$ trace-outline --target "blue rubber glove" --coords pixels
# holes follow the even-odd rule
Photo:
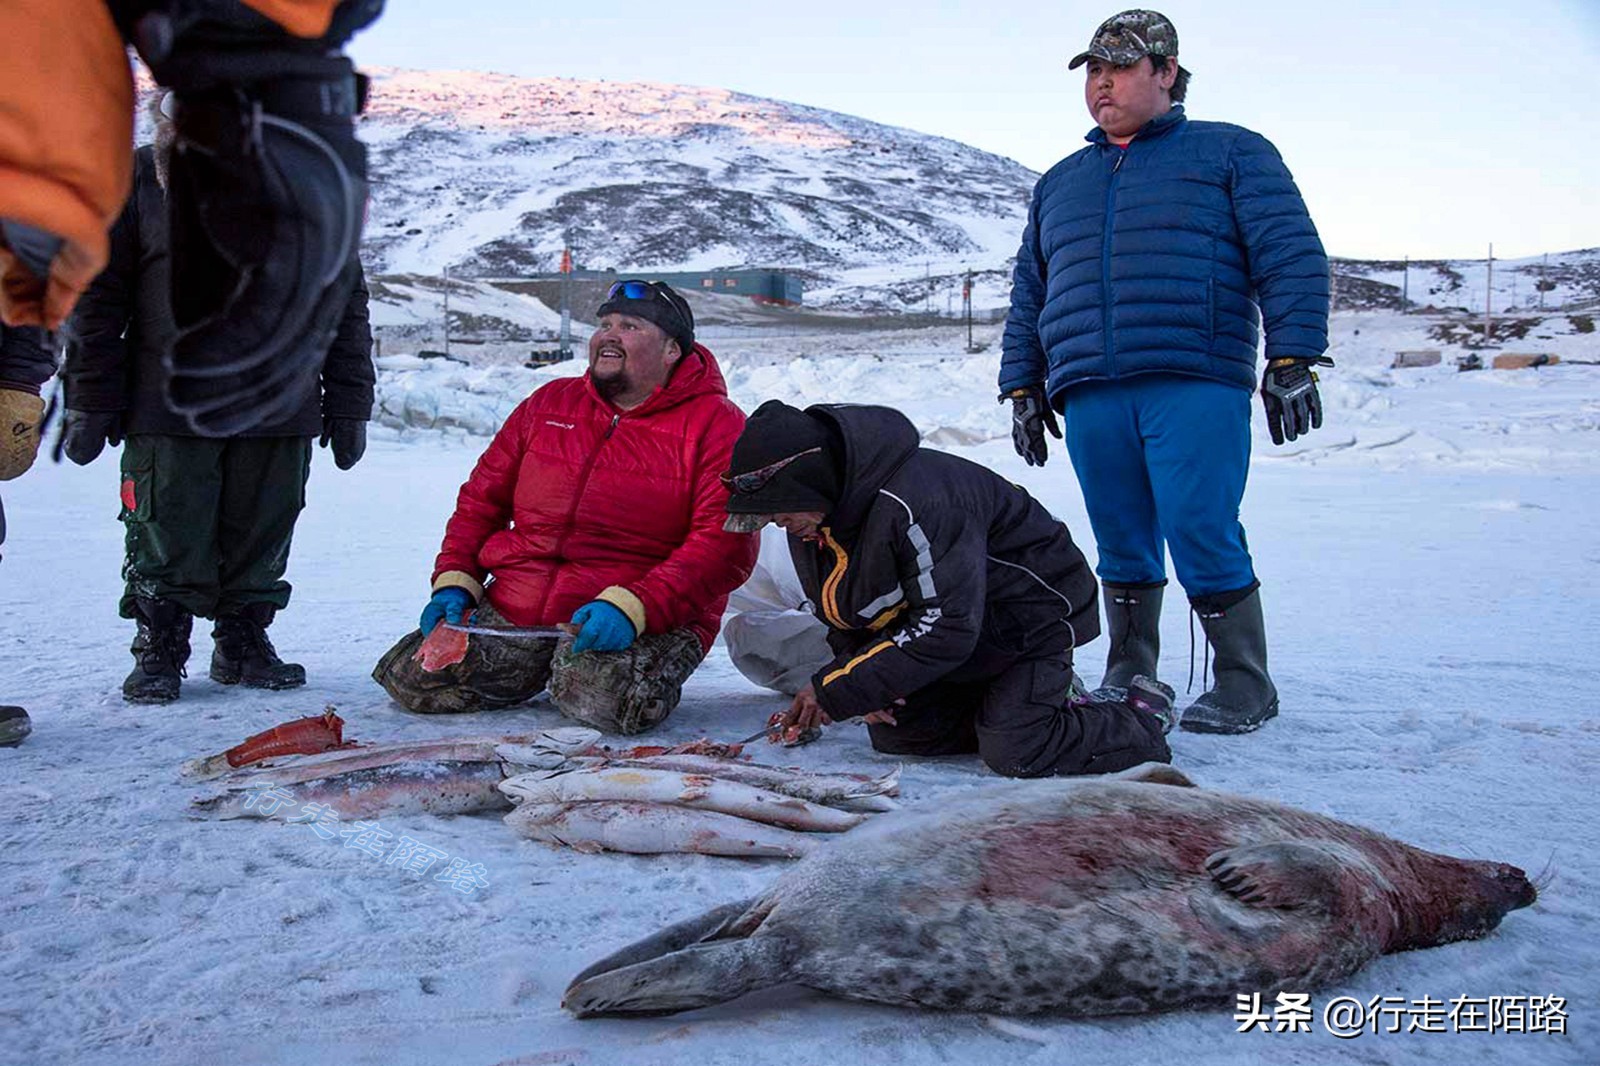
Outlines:
[[[465,611],[475,605],[474,597],[466,589],[452,586],[441,589],[434,593],[429,602],[422,611],[419,624],[422,634],[427,637],[441,620],[458,624],[462,621]]]
[[[582,606],[574,614],[571,620],[572,624],[581,627],[573,643],[573,652],[596,651],[606,652],[624,650],[632,644],[636,636],[636,631],[631,621],[623,611],[608,602],[596,600]]]

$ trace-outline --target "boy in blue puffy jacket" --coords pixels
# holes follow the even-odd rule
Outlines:
[[[1101,690],[1125,688],[1134,675],[1156,676],[1165,548],[1215,651],[1215,685],[1184,710],[1182,728],[1215,733],[1247,733],[1278,713],[1278,695],[1269,674],[1259,588],[1238,515],[1249,467],[1251,394],[1257,389],[1258,323],[1264,323],[1267,366],[1259,385],[1275,444],[1322,424],[1314,367],[1327,360],[1328,261],[1303,200],[1275,148],[1262,136],[1232,124],[1187,120],[1182,106],[1191,74],[1179,64],[1177,34],[1170,21],[1155,11],[1131,10],[1108,18],[1069,68],[1086,67],[1085,101],[1096,123],[1086,146],[1048,171],[1036,186],[1017,261],[999,379],[1002,398],[1013,401],[1013,443],[1031,466],[1045,463],[1045,430],[1062,437],[1054,413],[1061,412],[1067,445],[1097,542],[1111,648]]]

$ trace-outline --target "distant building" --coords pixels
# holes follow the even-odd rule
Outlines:
[[[643,271],[632,275],[665,282],[679,291],[729,294],[749,297],[756,302],[798,307],[802,303],[803,285],[799,278],[774,270],[754,270],[746,269],[696,272],[655,272]]]
[[[619,278],[638,278],[663,281],[684,293],[723,294],[749,297],[754,302],[784,306],[799,306],[803,298],[803,284],[801,279],[781,271],[765,269],[742,269],[699,271],[661,271],[642,268],[623,270],[604,270],[575,269],[567,277],[570,283],[585,290],[598,285],[603,286]],[[561,273],[534,273],[520,276],[516,279],[495,279],[498,286],[516,291],[531,291],[543,295],[545,285],[563,280]]]

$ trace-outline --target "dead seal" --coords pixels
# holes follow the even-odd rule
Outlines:
[[[1114,777],[1006,783],[919,811],[881,816],[803,860],[759,897],[718,907],[614,953],[580,973],[566,991],[562,1005],[577,1016],[671,1013],[721,1002],[788,981],[843,997],[905,1006],[1018,1014],[1047,1011],[1084,1015],[1132,1013],[1234,1002],[1236,993],[1302,992],[1339,980],[1381,954],[1485,936],[1507,912],[1534,903],[1536,889],[1515,866],[1431,854],[1368,830],[1268,801],[1201,790],[1172,767],[1148,764]]]

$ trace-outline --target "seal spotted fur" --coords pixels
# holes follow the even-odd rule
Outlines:
[[[805,859],[757,898],[725,905],[620,950],[577,975],[562,1003],[577,1016],[669,1013],[722,1002],[761,988],[791,981],[843,997],[908,1006],[1004,1013],[1116,1014],[1230,1003],[1238,992],[1302,991],[1339,980],[1381,954],[1485,936],[1508,911],[1534,903],[1535,888],[1517,867],[1427,853],[1368,830],[1264,800],[1199,790],[1174,768],[1151,764],[1108,778],[1015,782],[989,787],[933,808],[881,817]]]

